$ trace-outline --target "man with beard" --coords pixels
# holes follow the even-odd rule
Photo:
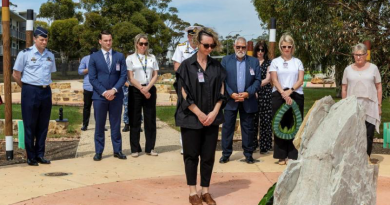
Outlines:
[[[252,156],[253,150],[253,138],[254,134],[253,123],[254,115],[258,110],[256,96],[256,92],[260,89],[261,81],[261,72],[259,62],[256,58],[246,55],[246,39],[242,37],[238,37],[235,41],[234,47],[235,53],[224,57],[222,60],[222,65],[226,70],[227,76],[225,82],[226,91],[230,97],[227,102],[224,112],[225,123],[223,123],[222,130],[222,143],[221,141],[223,152],[219,163],[227,163],[233,150],[232,151],[233,138],[237,114],[239,111],[242,139],[242,147],[244,151],[245,161],[249,164],[253,164],[255,161]]]

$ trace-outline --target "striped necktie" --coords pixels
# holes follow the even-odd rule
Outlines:
[[[107,52],[106,55],[106,62],[109,70],[110,72],[111,68],[110,63],[111,65],[109,54],[111,53]]]

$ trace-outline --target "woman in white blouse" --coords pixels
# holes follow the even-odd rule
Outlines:
[[[132,157],[138,157],[140,152],[142,151],[139,141],[140,141],[141,121],[140,122],[141,114],[141,110],[143,110],[145,134],[146,139],[145,150],[145,154],[153,156],[158,156],[158,153],[154,150],[156,139],[156,88],[154,85],[157,79],[159,67],[155,56],[148,52],[149,48],[148,38],[146,34],[139,34],[134,38],[135,53],[127,57],[126,61],[128,72],[128,77],[131,84],[129,87],[128,98],[129,121],[130,125],[130,142]]]
[[[293,38],[289,34],[285,34],[280,38],[279,47],[281,54],[281,56],[272,60],[270,67],[271,78],[274,86],[272,92],[272,110],[274,115],[284,103],[291,105],[293,100],[298,104],[301,115],[303,118],[304,100],[304,96],[302,87],[304,75],[304,68],[302,62],[297,58],[293,57],[295,46]],[[279,165],[285,165],[287,160],[290,159],[296,160],[298,156],[298,152],[292,143],[293,139],[289,140],[279,138],[275,135],[274,140],[274,152],[273,157],[279,160]],[[280,123],[282,128],[286,127],[291,128],[293,125],[294,121],[292,109],[290,108],[285,114]]]
[[[365,109],[366,115],[366,119],[365,123],[367,131],[367,154],[370,156],[372,150],[372,146],[375,129],[379,134],[379,129],[381,118],[382,94],[382,90],[381,77],[377,66],[371,63],[366,61],[367,55],[367,48],[364,44],[360,43],[352,47],[352,51],[354,58],[355,63],[350,65],[345,68],[342,81],[342,97],[343,99],[349,96],[355,95],[359,103]]]

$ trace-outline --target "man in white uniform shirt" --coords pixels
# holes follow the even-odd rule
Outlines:
[[[185,29],[188,35],[187,36],[188,40],[185,42],[177,45],[173,56],[172,59],[174,62],[174,68],[175,72],[176,72],[182,62],[190,57],[198,51],[198,48],[194,44],[192,39],[195,34],[201,27],[199,26],[190,26]],[[182,147],[182,139],[180,135],[180,141]],[[181,154],[183,154],[183,149],[181,149]]]

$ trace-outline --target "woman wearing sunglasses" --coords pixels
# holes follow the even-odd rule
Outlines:
[[[218,137],[219,126],[224,120],[222,109],[226,101],[224,93],[224,81],[227,74],[219,62],[208,55],[215,49],[220,49],[220,43],[218,39],[218,34],[209,28],[201,28],[195,35],[193,39],[195,44],[198,48],[198,52],[182,62],[176,73],[176,77],[175,88],[178,94],[177,109],[175,115],[176,125],[181,127],[181,131],[183,144],[183,155],[186,177],[190,192],[189,198],[189,202],[194,205],[202,205],[202,201],[209,205],[216,205],[209,192],[210,183],[215,157],[215,153]],[[202,189],[200,197],[198,196],[196,187],[199,158],[200,156],[200,165],[201,181],[200,185]]]
[[[139,141],[140,141],[141,121],[141,110],[143,110],[145,134],[146,141],[145,148],[145,154],[153,156],[158,156],[158,153],[154,150],[156,139],[156,89],[154,85],[157,79],[159,67],[155,56],[149,53],[149,46],[147,34],[139,34],[134,38],[135,53],[127,57],[126,61],[128,72],[128,76],[131,86],[129,86],[128,97],[128,103],[130,130],[130,142],[132,157],[138,157],[140,152],[142,151]]]
[[[352,95],[356,96],[359,103],[365,109],[366,119],[365,124],[367,131],[367,153],[369,157],[372,150],[372,146],[375,129],[379,134],[379,129],[381,118],[382,94],[382,90],[381,77],[377,66],[371,63],[366,61],[367,55],[367,48],[364,44],[360,43],[352,47],[352,52],[354,59],[354,63],[346,67],[344,71],[342,82],[342,99]]]
[[[254,55],[259,61],[261,72],[261,87],[257,93],[258,100],[258,104],[259,112],[255,113],[254,122],[254,141],[255,147],[260,147],[260,153],[265,154],[272,149],[272,116],[271,95],[272,87],[270,83],[271,79],[269,71],[269,67],[272,61],[268,57],[268,50],[266,42],[262,40],[258,42],[255,46],[254,51]],[[258,133],[260,137],[259,142],[257,137]]]
[[[272,105],[273,115],[275,116],[280,107],[285,103],[292,106],[293,100],[298,104],[301,117],[303,117],[304,99],[303,89],[302,87],[304,75],[304,68],[302,62],[297,58],[293,57],[295,46],[293,38],[289,34],[285,34],[280,38],[279,47],[281,53],[280,57],[273,59],[270,68],[271,78],[274,86],[272,92]],[[274,158],[279,160],[279,165],[285,165],[288,159],[296,160],[298,156],[298,152],[293,144],[293,139],[289,140],[279,138],[275,134],[274,141]],[[290,108],[284,115],[280,123],[281,127],[291,129],[294,123],[294,118],[292,109]]]

